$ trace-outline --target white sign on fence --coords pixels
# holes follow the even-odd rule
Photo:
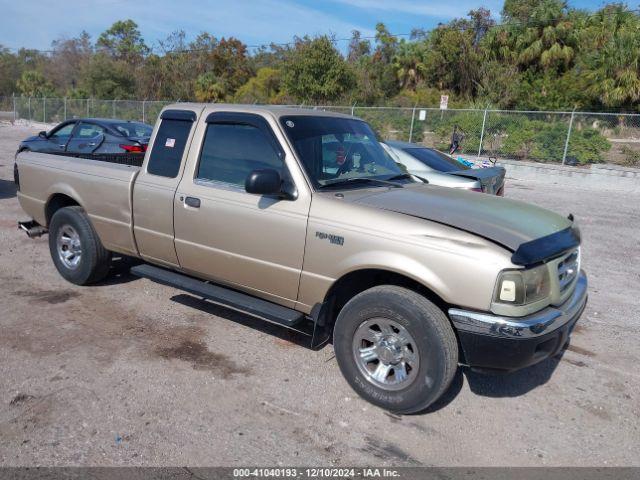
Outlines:
[[[422,109],[419,112],[419,120],[421,121],[425,121],[426,119],[426,110]]]
[[[448,102],[449,96],[447,95],[441,95],[440,104],[440,109],[442,110],[446,110],[448,106]]]

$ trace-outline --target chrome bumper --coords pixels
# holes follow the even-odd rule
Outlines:
[[[573,294],[563,304],[557,307],[548,307],[540,311],[525,317],[507,317],[452,308],[447,311],[456,329],[466,332],[509,338],[533,338],[548,334],[560,328],[578,317],[584,308],[587,298],[587,275],[581,270]]]

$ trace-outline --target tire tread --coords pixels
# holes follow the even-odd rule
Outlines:
[[[422,411],[439,398],[446,392],[455,376],[458,366],[458,344],[457,339],[449,320],[441,309],[424,296],[417,292],[406,288],[394,285],[379,285],[364,291],[353,297],[343,308],[339,314],[336,323],[336,328],[339,329],[346,316],[352,314],[351,310],[361,303],[372,302],[386,307],[390,301],[399,302],[410,307],[411,311],[416,312],[416,315],[428,321],[443,347],[445,358],[443,362],[443,370],[442,379],[436,389],[426,398],[422,401],[396,409],[388,408],[392,412],[407,414]],[[352,379],[347,378],[348,382],[355,388]],[[345,371],[341,366],[341,370]]]
[[[62,275],[68,280],[80,285],[86,285],[99,282],[107,276],[110,268],[111,252],[104,248],[84,209],[79,206],[68,206],[60,209],[55,212],[50,223],[50,246],[52,257],[55,259],[54,237],[57,224],[60,218],[65,215],[70,215],[78,224],[80,230],[79,235],[86,237],[83,242],[83,259],[80,261],[90,261],[88,272],[84,277],[70,278],[66,275]]]

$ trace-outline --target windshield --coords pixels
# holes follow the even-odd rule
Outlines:
[[[405,148],[404,151],[415,158],[422,163],[440,172],[451,172],[469,169],[470,168],[439,151],[425,148]]]
[[[372,186],[385,184],[373,181],[392,179],[404,173],[379,144],[374,133],[364,121],[345,118],[297,115],[282,117],[280,121],[285,131],[292,143],[307,173],[316,188],[331,185],[343,184]],[[353,179],[370,179],[372,182],[352,182]]]
[[[122,123],[112,124],[112,128],[122,135],[128,137],[150,137],[152,132],[152,127],[144,123],[138,122],[124,122]]]

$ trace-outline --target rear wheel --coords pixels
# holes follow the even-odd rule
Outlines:
[[[456,338],[448,319],[438,307],[418,293],[396,286],[378,286],[361,293],[348,302],[339,314],[334,330],[334,347],[337,361],[344,376],[357,393],[370,402],[388,410],[399,413],[413,413],[424,409],[437,400],[448,388],[457,370],[458,350]]]
[[[51,256],[58,271],[66,280],[78,285],[85,285],[97,282],[103,279],[107,276],[110,267],[111,253],[104,248],[99,239],[84,210],[80,206],[63,207],[55,212],[50,222],[49,229],[49,244]]]

